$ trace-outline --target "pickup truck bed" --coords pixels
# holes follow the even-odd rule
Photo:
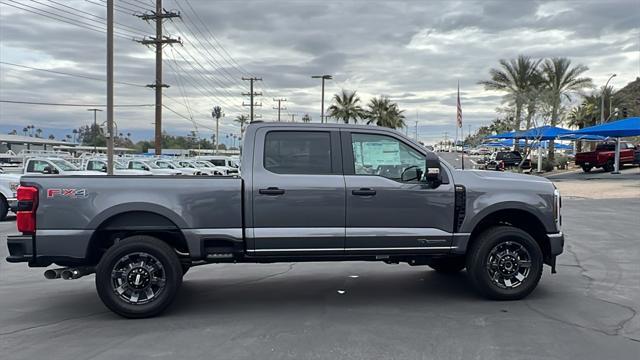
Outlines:
[[[242,177],[120,176],[23,176],[17,194],[17,227],[21,234],[8,236],[9,262],[27,262],[31,267],[62,266],[44,271],[47,279],[75,279],[95,272],[97,292],[107,307],[124,317],[148,317],[161,313],[172,301],[189,267],[209,263],[260,263],[290,261],[379,261],[429,266],[440,272],[456,272],[466,268],[472,284],[489,299],[522,299],[537,287],[544,263],[555,269],[555,257],[562,252],[564,237],[561,231],[560,194],[549,180],[520,174],[457,170],[400,133],[379,127],[330,124],[251,123],[245,131],[242,164]]]

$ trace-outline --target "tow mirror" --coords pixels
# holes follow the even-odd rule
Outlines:
[[[425,177],[425,181],[433,188],[437,188],[442,182],[441,170],[440,165],[440,159],[435,153],[431,152],[427,152],[426,159],[425,169],[426,169]]]

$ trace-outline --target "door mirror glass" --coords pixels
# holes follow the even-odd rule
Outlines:
[[[425,181],[433,188],[439,187],[442,182],[442,178],[440,165],[440,161],[437,155],[431,152],[427,152],[425,166],[426,170],[425,177]]]
[[[404,182],[417,181],[421,180],[423,172],[418,166],[412,166],[405,169],[404,170],[401,175],[401,181]]]
[[[51,166],[47,166],[43,168],[42,173],[45,174],[53,174],[54,172],[53,168]]]

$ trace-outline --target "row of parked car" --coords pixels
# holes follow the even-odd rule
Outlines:
[[[240,165],[236,159],[225,156],[201,156],[192,158],[135,157],[117,158],[114,162],[114,175],[143,176],[162,175],[213,176],[236,176],[240,174]],[[25,160],[21,173],[0,173],[0,220],[4,220],[9,212],[16,204],[16,192],[19,185],[21,175],[105,175],[107,171],[107,158],[99,157],[73,158],[53,157],[32,157]]]

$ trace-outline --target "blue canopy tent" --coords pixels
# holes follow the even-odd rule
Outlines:
[[[558,138],[561,140],[570,140],[575,141],[579,140],[588,141],[603,141],[607,139],[607,137],[594,135],[579,135],[572,133],[569,133],[561,135]]]
[[[613,173],[619,173],[620,149],[620,138],[625,137],[640,136],[640,117],[634,117],[585,128],[570,133],[578,136],[587,135],[592,135],[616,138],[615,168]]]
[[[487,138],[506,139],[522,139],[538,141],[543,142],[541,141],[553,140],[562,135],[570,133],[572,131],[565,129],[547,125],[523,131],[519,131],[507,132],[487,137]],[[538,153],[538,172],[542,172],[542,152],[539,148]]]

